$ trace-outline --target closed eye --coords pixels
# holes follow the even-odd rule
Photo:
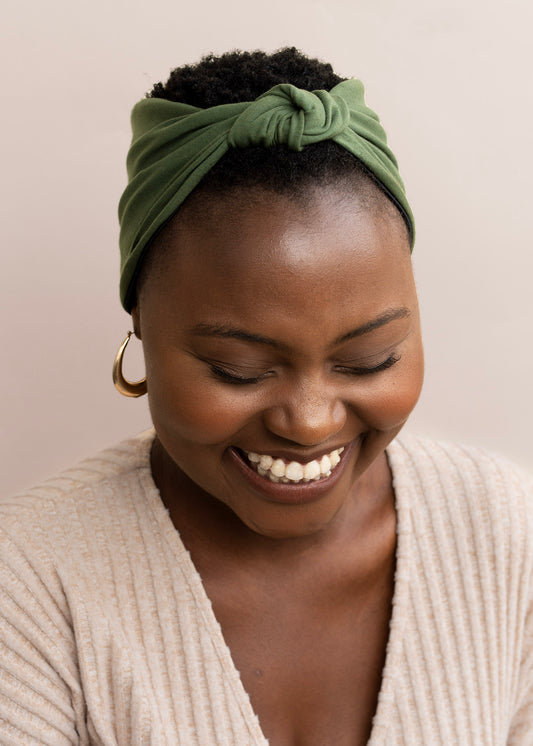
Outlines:
[[[338,365],[334,367],[336,371],[352,375],[362,376],[376,374],[390,368],[400,360],[401,356],[396,354],[391,354],[387,359],[378,365],[370,367],[366,366],[344,366]],[[217,378],[234,385],[256,384],[270,374],[270,370],[260,376],[248,377],[235,374],[226,369],[210,364],[209,366],[210,370]]]
[[[210,364],[209,368],[216,377],[230,384],[254,384],[260,381],[267,373],[259,375],[261,376],[249,377],[239,376],[223,368]]]
[[[375,374],[390,368],[398,362],[401,356],[393,353],[384,361],[378,365],[370,367],[360,366],[343,366],[339,365],[335,366],[335,370],[349,374],[358,376]]]

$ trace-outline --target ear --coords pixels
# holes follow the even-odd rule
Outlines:
[[[140,315],[138,305],[136,305],[131,309],[131,314],[133,326],[133,330],[135,335],[138,339],[141,339],[141,330]]]

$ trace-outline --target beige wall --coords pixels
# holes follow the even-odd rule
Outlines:
[[[290,0],[187,3],[167,0],[49,0],[43,3],[9,0],[3,10],[0,51],[3,71],[1,152],[2,270],[0,274],[1,338],[3,491],[11,492],[149,424],[146,400],[125,400],[113,390],[109,373],[114,353],[130,323],[116,299],[118,268],[116,204],[124,184],[130,106],[175,65],[195,61],[203,53],[236,47],[273,49],[290,43],[332,62],[341,74],[359,76],[366,83],[368,103],[380,113],[401,166],[419,226],[415,260],[423,313],[428,366],[426,390],[410,427],[416,431],[486,445],[533,469],[531,442],[533,359],[533,257],[531,233],[533,126],[532,46],[533,5],[530,0],[433,2],[426,0],[327,0]]]

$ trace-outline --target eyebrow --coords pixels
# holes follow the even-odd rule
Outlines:
[[[409,309],[405,307],[390,309],[374,319],[342,335],[335,340],[333,344],[336,346],[341,344],[353,338],[361,336],[373,331],[395,320],[403,318],[407,318],[411,315]]]
[[[197,336],[213,336],[234,339],[252,343],[266,345],[282,350],[287,350],[289,346],[258,334],[250,333],[238,328],[225,325],[201,323],[193,327],[190,331]]]
[[[285,351],[289,349],[288,345],[264,336],[248,332],[242,329],[221,324],[214,324],[201,323],[189,329],[193,335],[207,337],[215,336],[216,337],[234,339],[256,344],[267,345],[281,351]],[[406,318],[411,315],[409,309],[403,307],[389,310],[372,320],[346,333],[335,339],[332,346],[337,346],[349,340],[369,333],[397,319]]]

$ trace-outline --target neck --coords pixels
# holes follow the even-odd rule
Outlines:
[[[351,499],[345,503],[327,527],[310,535],[278,539],[256,533],[242,522],[231,509],[201,489],[174,463],[156,438],[152,449],[151,460],[153,476],[169,515],[199,570],[203,566],[213,569],[217,567],[256,568],[258,572],[288,574],[308,573],[309,567],[332,568],[337,574],[344,567],[348,568],[353,582],[354,569],[362,580],[373,577],[374,571],[395,552],[396,519],[391,475],[385,454],[381,455],[359,479]]]

